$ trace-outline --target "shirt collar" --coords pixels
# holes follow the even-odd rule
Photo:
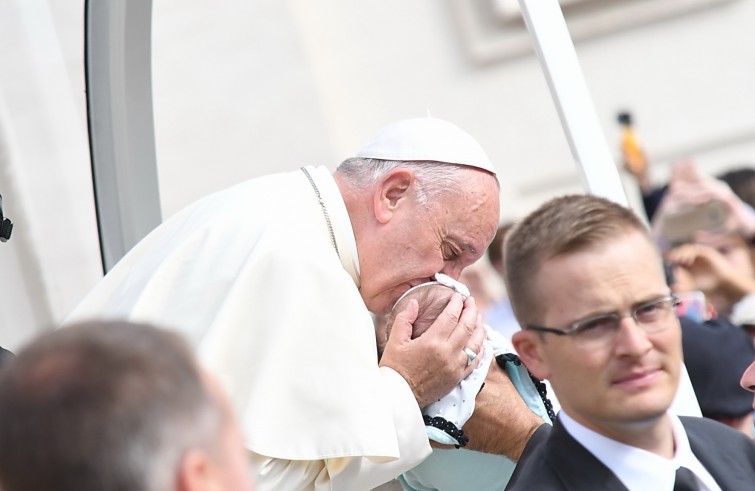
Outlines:
[[[692,452],[685,430],[678,417],[669,413],[665,416],[670,418],[674,438],[675,454],[672,459],[667,459],[647,451],[621,443],[601,435],[577,422],[562,410],[559,417],[568,433],[614,473],[613,474],[630,490],[673,489],[676,469],[681,466],[689,468],[696,475],[702,491],[720,491],[720,487]]]

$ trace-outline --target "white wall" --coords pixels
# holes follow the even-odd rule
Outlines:
[[[53,2],[42,0],[12,0],[0,3],[0,188],[4,201],[4,212],[15,224],[11,240],[0,245],[0,345],[13,349],[37,331],[53,326],[74,306],[101,274],[91,187],[84,101],[82,52],[83,1]]]
[[[477,137],[484,145],[503,177],[503,213],[507,218],[522,215],[553,194],[582,189],[539,65],[533,54],[481,67],[467,56],[451,2],[380,0],[310,2],[303,0],[253,2],[255,7],[238,8],[242,1],[219,1],[210,23],[183,7],[186,2],[163,0],[156,6],[155,87],[157,98],[157,129],[164,209],[168,215],[188,202],[186,190],[169,187],[192,163],[191,174],[205,176],[201,188],[216,188],[240,178],[308,163],[335,164],[352,153],[380,126],[395,119],[424,114],[428,107],[435,116],[452,120]],[[612,144],[619,139],[614,114],[625,107],[634,111],[640,135],[656,165],[653,176],[660,182],[668,175],[667,162],[690,155],[711,173],[734,163],[755,161],[755,99],[751,93],[755,76],[755,33],[749,27],[755,19],[755,3],[735,0],[683,16],[578,42],[576,47],[607,137]],[[200,118],[187,103],[210,111]],[[634,184],[627,178],[627,189],[636,204]],[[191,36],[177,36],[179,28]],[[168,113],[185,115],[171,119]]]

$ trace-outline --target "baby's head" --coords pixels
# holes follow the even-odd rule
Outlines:
[[[386,320],[386,340],[389,335],[397,313],[405,309],[411,299],[417,300],[419,309],[417,317],[413,324],[412,339],[417,338],[427,330],[445,309],[454,293],[459,292],[465,300],[469,295],[469,290],[461,283],[441,273],[435,275],[436,280],[418,285],[405,292],[394,305]]]
[[[397,313],[403,311],[406,307],[411,299],[417,300],[419,308],[417,317],[413,325],[412,335],[412,339],[416,338],[426,331],[443,311],[448,304],[452,296],[455,292],[449,287],[432,282],[419,285],[411,289],[404,295],[399,300],[395,305],[388,316],[387,323],[387,336],[390,336],[390,332]]]

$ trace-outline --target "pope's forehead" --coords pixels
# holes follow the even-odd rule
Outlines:
[[[666,286],[666,274],[662,257],[656,245],[643,233],[631,231],[620,236],[576,250],[548,257],[541,262],[535,273],[534,278],[548,282],[554,281],[553,274],[555,268],[559,280],[566,282],[582,280],[592,282],[611,282],[617,279],[645,284],[649,287]]]
[[[500,193],[494,176],[477,171],[467,170],[463,172],[465,177],[459,188],[446,194],[438,204],[453,219],[459,219],[459,226],[466,226],[476,229],[484,228],[485,232],[491,231],[491,238],[497,229],[499,220],[500,204]]]
[[[449,238],[470,249],[470,252],[482,253],[494,238],[497,229],[498,221],[498,213],[488,212],[475,212],[465,213],[464,210],[458,210],[458,216],[454,219],[448,220],[444,227],[445,235]]]

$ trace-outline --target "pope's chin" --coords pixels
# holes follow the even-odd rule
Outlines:
[[[363,288],[360,292],[364,302],[368,310],[376,315],[386,315],[390,313],[393,307],[398,300],[405,292],[411,288],[411,285],[406,284],[386,291],[381,292],[371,296],[367,296]]]
[[[624,391],[621,404],[624,408],[624,412],[632,419],[637,422],[655,419],[665,413],[672,404],[677,388],[677,382],[668,374],[664,372],[665,376],[661,376],[662,380],[658,380],[651,389],[649,386],[646,390],[632,391]]]
[[[393,300],[385,295],[379,295],[368,297],[365,296],[364,292],[361,292],[363,301],[370,312],[376,315],[385,315],[390,313],[394,303],[398,296]]]

